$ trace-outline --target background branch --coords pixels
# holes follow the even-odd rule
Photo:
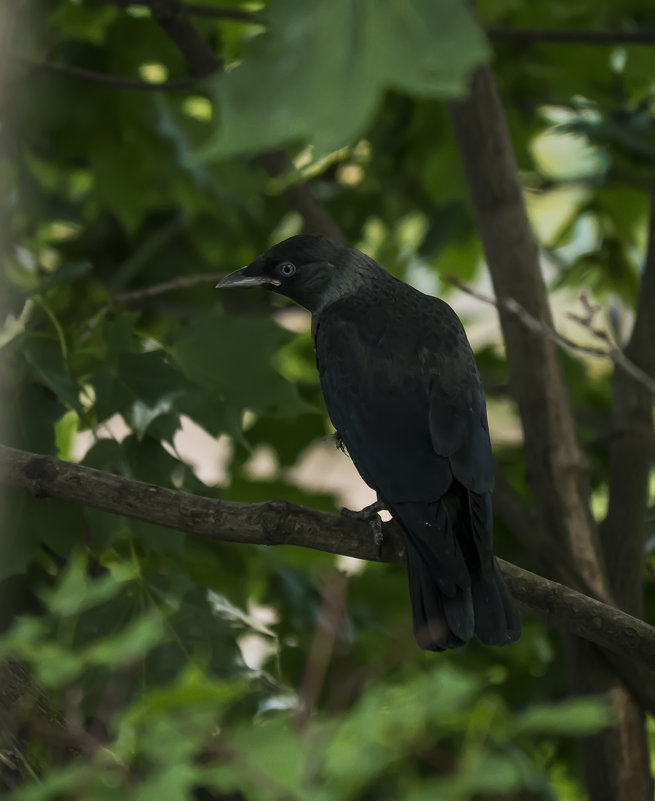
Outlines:
[[[516,316],[526,328],[547,338],[563,349],[572,352],[607,359],[613,362],[615,366],[626,372],[645,387],[649,393],[655,396],[655,380],[626,356],[624,352],[613,343],[607,332],[592,325],[591,319],[570,313],[568,317],[579,323],[596,338],[607,344],[605,348],[589,346],[578,343],[561,334],[552,326],[534,317],[512,297],[492,297],[473,289],[455,276],[450,275],[444,277],[447,282],[480,301],[498,308],[502,308],[511,314]]]
[[[511,397],[516,398],[524,434],[524,448],[528,478],[535,500],[537,512],[551,538],[553,549],[566,549],[583,580],[601,599],[611,601],[612,589],[607,576],[599,535],[591,515],[588,466],[579,444],[571,406],[554,342],[539,331],[528,330],[518,316],[501,304],[499,314],[506,349]],[[451,118],[471,194],[473,206],[497,298],[513,298],[530,316],[552,330],[552,315],[540,267],[538,246],[530,226],[505,116],[491,68],[483,66],[474,73],[469,98],[451,104]],[[634,700],[640,687],[635,687],[632,699],[602,656],[579,640],[568,639],[569,680],[574,691],[607,693],[614,700],[616,725],[594,738],[581,741],[587,784],[592,801],[631,801],[650,798],[653,790],[643,713]],[[621,660],[626,669],[620,674],[624,682],[631,682],[629,660]]]
[[[38,498],[57,498],[184,532],[211,540],[263,545],[295,545],[375,561],[402,563],[404,559],[404,537],[394,522],[385,524],[382,553],[379,557],[367,523],[280,501],[252,504],[215,500],[125,478],[111,473],[0,445],[0,481],[16,489],[25,490]],[[655,666],[655,629],[642,621],[568,588],[500,560],[501,566],[513,595],[531,616],[651,666]]]
[[[552,542],[537,513],[526,503],[501,470],[497,468],[495,476],[495,486],[493,496],[494,515],[504,524],[519,543],[549,577],[558,577],[563,583],[588,595],[594,594],[585,585],[570,556],[552,547]]]
[[[195,16],[227,20],[241,21],[246,22],[257,22],[259,17],[258,12],[251,12],[243,9],[200,4],[196,3],[185,3],[184,8],[187,14]],[[148,0],[100,0],[100,2],[125,8],[132,6],[149,6]]]
[[[223,66],[209,45],[189,20],[187,8],[176,0],[148,0],[153,16],[177,46],[185,58],[191,72],[201,78],[221,71]],[[303,217],[307,231],[311,233],[320,233],[338,241],[344,242],[345,238],[339,226],[306,182],[297,182],[286,187],[284,193],[290,203]],[[258,160],[273,178],[294,171],[293,163],[286,153],[278,150],[261,155]]]
[[[260,22],[260,15],[256,12],[251,12],[243,9],[213,6],[204,5],[193,3],[185,3],[184,5],[186,10],[190,15],[225,20],[248,22]]]
[[[600,597],[608,597],[608,586],[600,558],[599,544],[588,506],[588,475],[586,461],[578,443],[575,425],[554,342],[540,330],[528,330],[517,314],[501,303],[499,313],[507,355],[511,394],[517,401],[524,434],[527,471],[539,514],[552,538],[571,553],[584,579]],[[489,68],[484,66],[474,74],[470,98],[451,104],[451,115],[496,296],[500,298],[510,298],[540,324],[552,329],[552,319],[546,288],[541,274],[538,247],[530,227],[508,129],[493,76]]]
[[[601,531],[608,560],[614,567],[611,577],[616,603],[633,614],[641,616],[643,612],[643,571],[650,470],[653,462],[653,398],[636,375],[616,369],[613,383],[612,428],[613,436],[610,443],[609,492],[608,514]],[[655,167],[652,178],[649,240],[634,324],[631,336],[625,351],[626,358],[655,383]]]
[[[491,25],[484,28],[490,39],[502,41],[575,43],[590,44],[651,44],[655,42],[655,31],[644,30],[632,31],[605,31],[599,30],[534,28],[498,25]],[[192,3],[184,3],[184,10],[191,16],[255,23],[263,21],[261,14],[242,9]],[[148,5],[147,0],[102,0],[104,2],[123,7],[138,5]]]
[[[216,284],[225,274],[225,272],[215,274],[200,274],[188,276],[183,276],[136,290],[116,294],[108,301],[106,305],[112,305],[122,303],[130,303],[142,301],[158,295],[185,288],[206,284]]]
[[[30,72],[46,71],[88,80],[120,88],[143,90],[148,91],[177,90],[188,89],[199,84],[198,78],[192,77],[176,78],[158,82],[153,82],[127,76],[116,75],[95,71],[80,67],[47,61],[36,61],[22,57],[21,62],[30,68]]]
[[[515,41],[528,43],[537,42],[549,43],[548,42],[579,44],[651,44],[655,42],[655,31],[612,31],[557,29],[543,29],[496,25],[486,27],[486,33],[490,39],[502,41]]]

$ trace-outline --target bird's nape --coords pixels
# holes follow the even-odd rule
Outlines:
[[[504,645],[520,637],[520,619],[493,554],[491,496],[494,474],[483,389],[470,346],[458,316],[444,301],[424,294],[395,278],[369,256],[321,237],[299,236],[280,242],[245,268],[226,277],[218,286],[260,286],[291,298],[312,312],[312,334],[320,381],[328,413],[360,475],[384,502],[406,534],[410,594],[416,639],[421,648],[434,651],[462,647],[475,636],[486,645]]]

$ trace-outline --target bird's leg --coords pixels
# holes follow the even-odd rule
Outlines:
[[[347,517],[367,521],[371,527],[373,531],[374,542],[377,547],[378,552],[378,556],[381,556],[382,542],[383,544],[382,521],[379,512],[387,508],[385,502],[378,498],[376,502],[367,506],[360,510],[351,510],[345,507],[341,509],[341,514]]]

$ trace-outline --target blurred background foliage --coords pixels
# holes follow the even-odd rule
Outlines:
[[[264,7],[225,2],[241,19],[193,18],[224,64],[224,73],[157,91],[119,86],[44,66],[43,62],[154,83],[188,76],[183,58],[143,5],[85,0],[31,0],[16,4],[13,54],[6,63],[1,140],[3,281],[0,371],[4,443],[209,497],[255,502],[279,497],[335,512],[348,497],[321,475],[322,465],[346,458],[336,453],[319,389],[306,315],[263,293],[215,294],[215,276],[245,264],[277,240],[304,230],[285,188],[305,179],[353,244],[365,250],[403,279],[451,301],[468,326],[488,393],[496,459],[517,488],[526,491],[520,430],[508,391],[504,353],[493,310],[454,290],[444,275],[486,286],[482,255],[444,102],[463,90],[470,68],[491,57],[503,99],[559,326],[583,289],[601,304],[619,342],[628,328],[647,239],[649,169],[655,152],[654,46],[486,40],[464,3],[453,0],[378,5],[350,0],[304,4],[273,0]],[[564,702],[566,679],[558,633],[527,619],[521,642],[501,650],[472,644],[460,653],[424,654],[414,645],[404,571],[384,564],[353,565],[311,550],[206,544],[171,531],[54,501],[7,498],[2,539],[2,656],[30,670],[5,675],[12,728],[2,733],[2,777],[19,799],[391,799],[578,799],[584,796],[572,737],[606,725],[607,711],[595,700]],[[549,1],[479,0],[482,25],[655,31],[655,12],[649,0]],[[566,354],[566,375],[592,473],[595,513],[605,513],[611,379],[610,362]],[[256,156],[283,144],[293,159],[293,172],[271,179]],[[328,658],[316,657],[316,643],[329,639],[326,624],[330,603],[344,604],[344,613]],[[511,561],[534,567],[499,523],[496,550]],[[654,612],[652,581],[647,578],[647,610]],[[335,564],[349,570],[345,583],[335,579]],[[575,327],[568,332],[584,343],[589,332]],[[308,723],[301,708],[310,702],[314,715]]]

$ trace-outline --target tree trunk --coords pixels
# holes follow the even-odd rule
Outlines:
[[[517,317],[499,309],[509,368],[511,395],[517,402],[524,433],[527,472],[539,515],[553,539],[552,548],[570,556],[583,581],[598,597],[613,603],[611,584],[606,575],[600,540],[589,509],[589,486],[587,466],[579,445],[571,408],[553,341],[525,328]],[[546,288],[541,274],[538,247],[530,227],[508,129],[491,69],[483,67],[475,73],[469,98],[451,105],[452,121],[471,192],[473,204],[496,294],[500,298],[513,298],[534,317],[550,325],[552,320]],[[583,761],[590,801],[651,801],[652,787],[643,714],[633,698],[599,653],[575,639],[567,649],[571,687],[578,692],[607,692],[616,711],[616,726],[582,742]]]

